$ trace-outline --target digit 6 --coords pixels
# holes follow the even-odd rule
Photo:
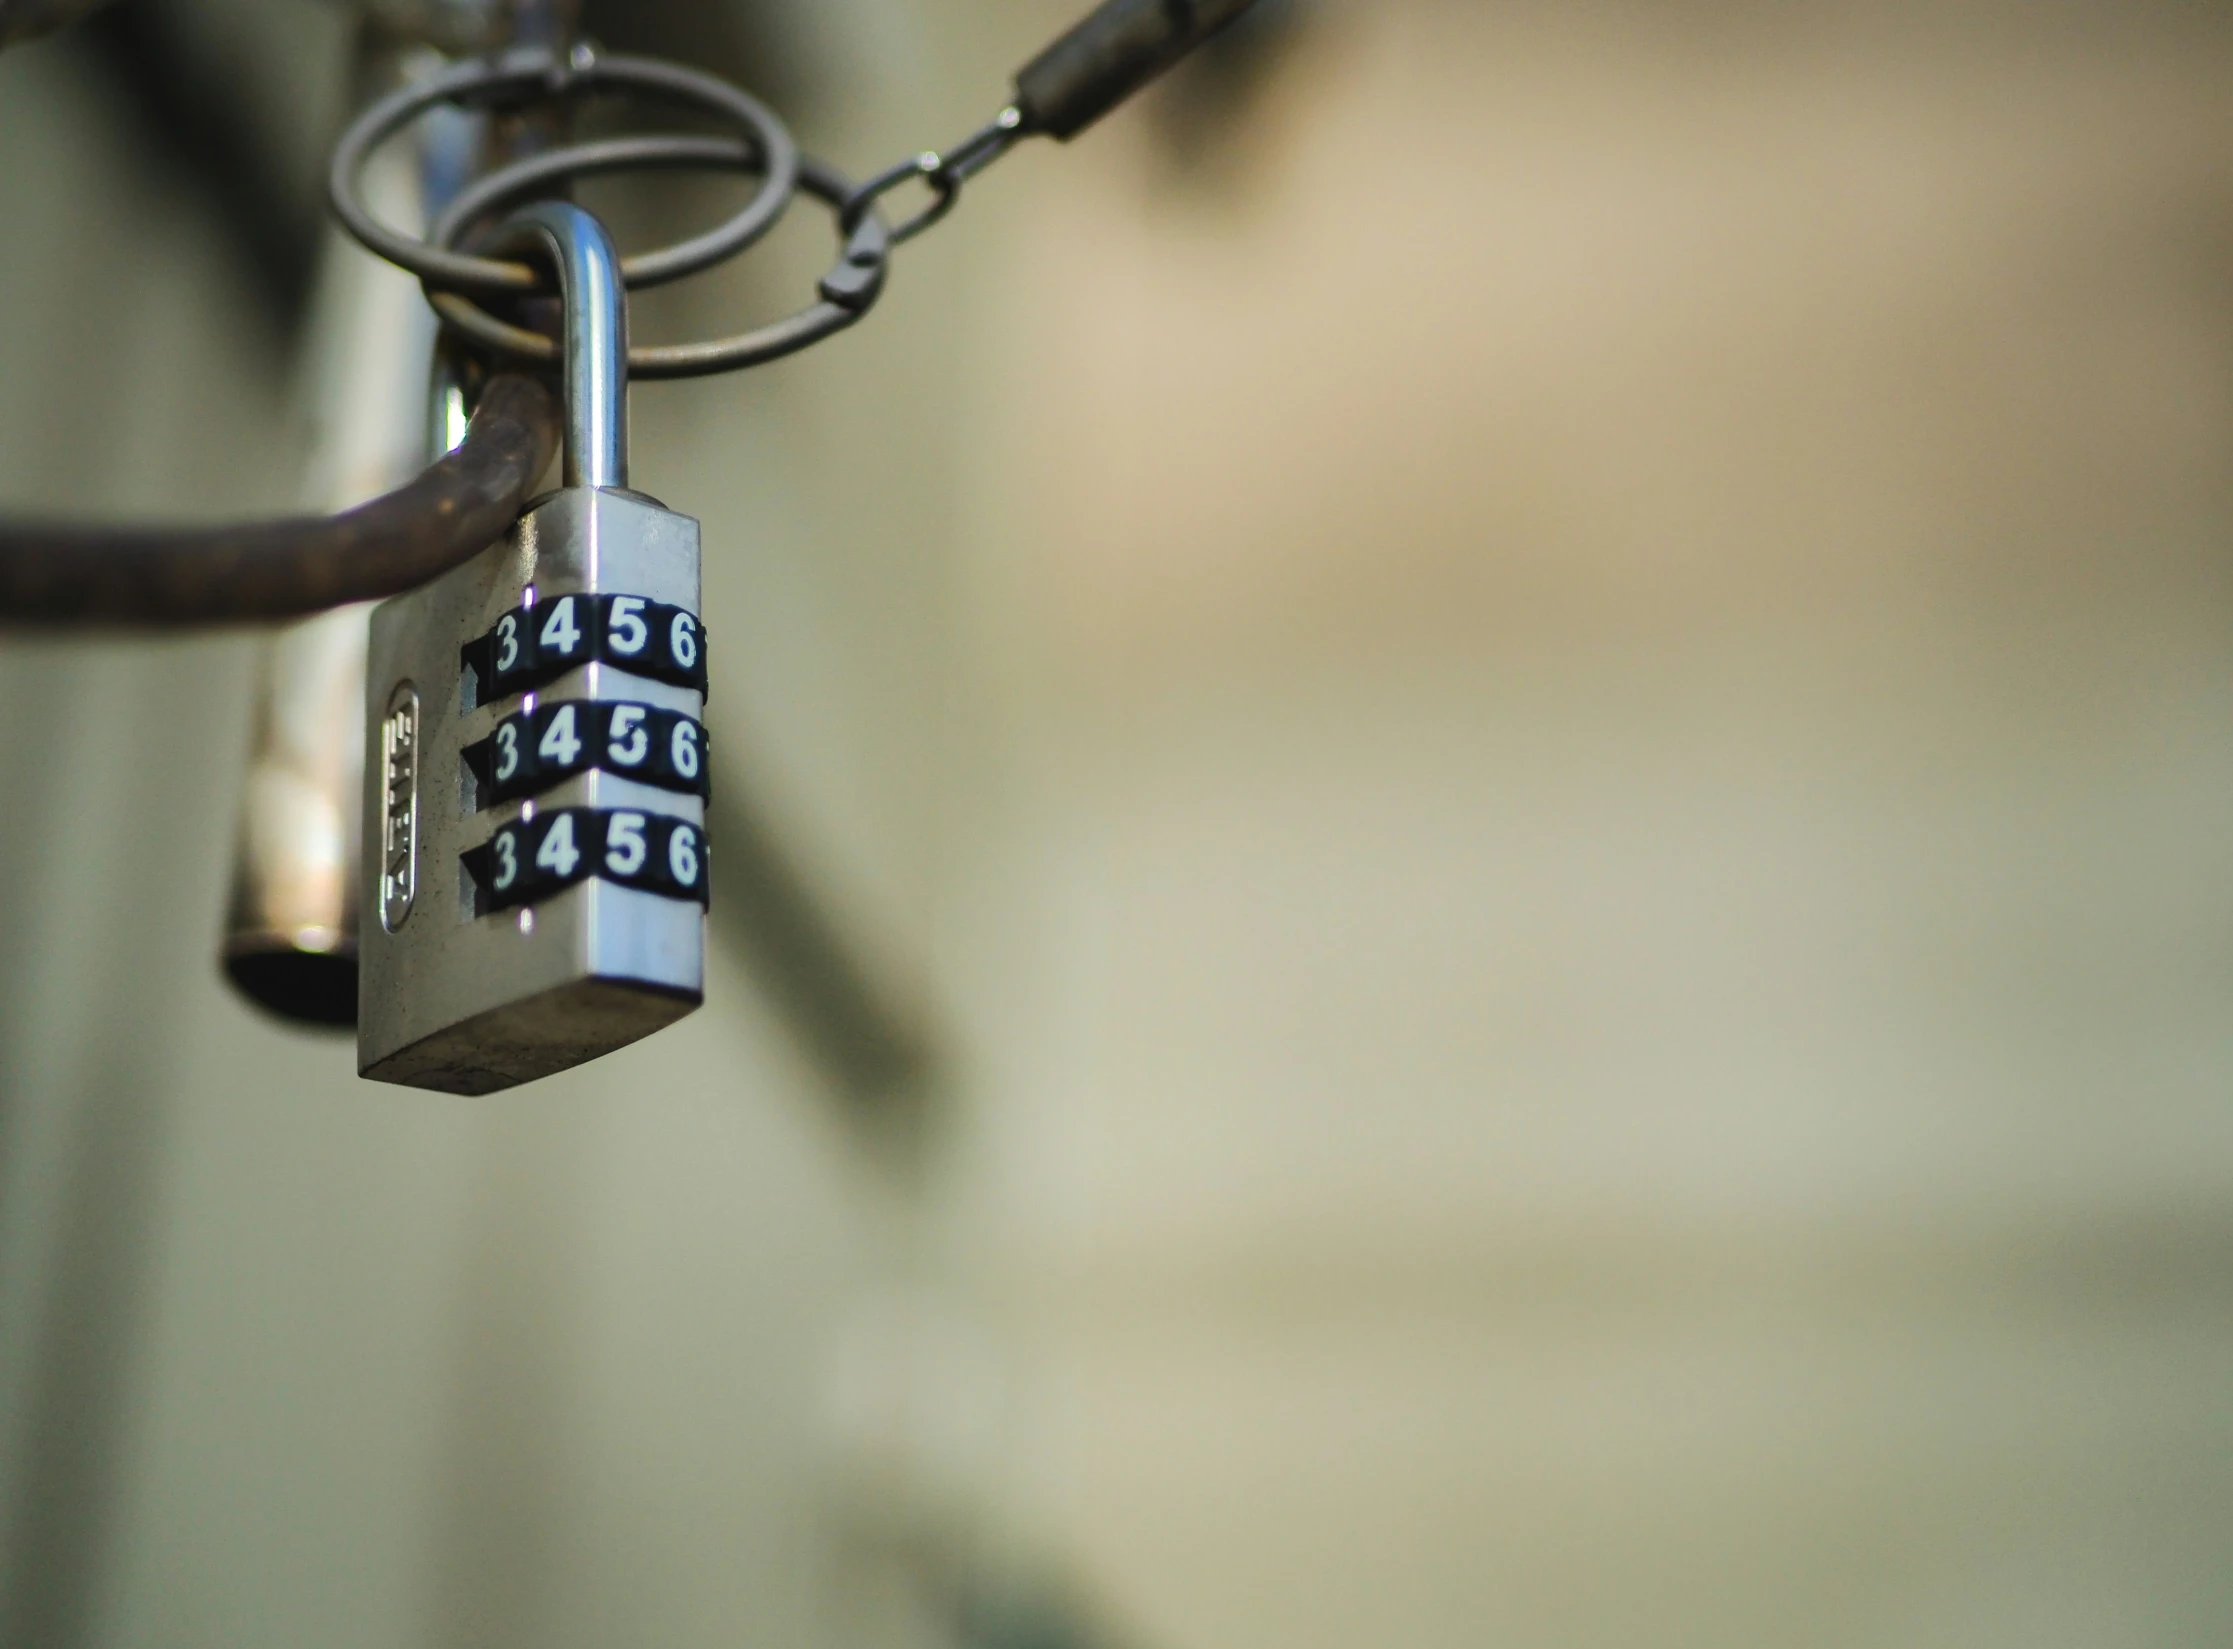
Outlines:
[[[702,768],[698,725],[688,720],[678,720],[673,728],[670,740],[670,759],[675,772],[684,779],[694,781],[699,777]]]
[[[677,884],[685,889],[696,890],[701,870],[697,831],[689,825],[678,825],[673,828],[668,847],[668,868]]]
[[[669,646],[671,656],[677,667],[685,671],[695,670],[699,658],[698,621],[688,612],[677,612],[670,625]]]

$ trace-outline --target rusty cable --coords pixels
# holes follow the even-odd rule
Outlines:
[[[554,394],[535,378],[504,374],[489,381],[462,445],[403,487],[339,515],[200,527],[123,528],[52,522],[0,522],[0,626],[41,628],[183,628],[290,619],[361,601],[385,598],[419,586],[469,560],[508,531],[559,445],[559,420]]]

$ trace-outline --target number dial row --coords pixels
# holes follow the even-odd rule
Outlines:
[[[685,609],[630,596],[565,595],[502,615],[492,632],[462,648],[462,660],[480,682],[479,701],[486,703],[526,691],[588,663],[601,662],[644,677],[703,692],[706,688],[705,638],[698,618]]]
[[[562,809],[503,826],[486,845],[461,856],[479,891],[478,914],[485,915],[540,902],[591,878],[675,899],[710,905],[710,864],[703,832],[698,825],[656,814],[623,810]]]
[[[640,704],[572,701],[542,705],[501,722],[491,737],[467,748],[463,755],[478,781],[479,806],[484,809],[538,794],[571,777],[595,768],[659,788],[702,797],[709,797],[708,739],[703,725],[687,715]]]

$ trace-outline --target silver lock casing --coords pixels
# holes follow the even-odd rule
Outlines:
[[[575,807],[634,810],[704,824],[704,801],[596,770],[566,780],[531,801],[482,811],[464,753],[530,700],[639,703],[704,719],[702,693],[593,662],[523,695],[489,701],[460,651],[511,611],[544,606],[566,595],[627,595],[701,613],[699,523],[626,491],[573,485],[535,504],[502,543],[433,584],[384,604],[373,613],[369,665],[359,1069],[364,1078],[461,1095],[489,1094],[556,1073],[647,1037],[696,1009],[704,993],[705,911],[697,904],[599,880],[583,881],[527,909],[476,916],[476,889],[460,855],[484,845],[499,826],[533,811]]]

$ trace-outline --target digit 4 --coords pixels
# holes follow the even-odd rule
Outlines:
[[[573,813],[563,812],[554,815],[536,854],[535,862],[538,868],[546,871],[561,882],[571,879],[579,866],[582,857],[575,839],[575,822]]]
[[[538,646],[543,657],[572,660],[580,653],[585,638],[576,618],[577,596],[566,596],[556,601],[538,636]]]

